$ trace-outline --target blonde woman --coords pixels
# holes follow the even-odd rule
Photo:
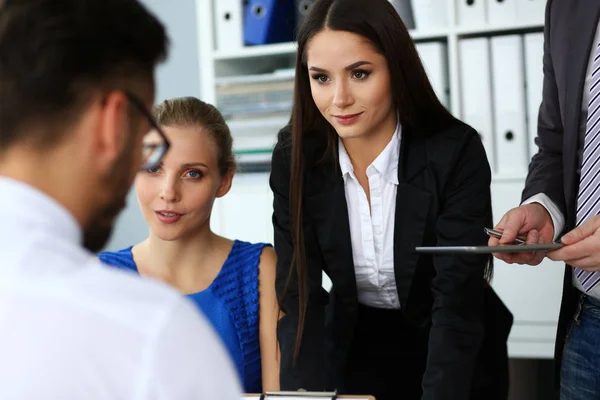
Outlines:
[[[228,349],[240,375],[245,392],[261,393],[265,390],[279,390],[279,367],[276,331],[278,309],[274,287],[276,256],[271,245],[264,243],[251,243],[221,237],[210,230],[210,216],[215,199],[228,194],[235,171],[231,134],[220,112],[213,106],[193,97],[169,99],[155,107],[153,114],[158,124],[164,131],[171,145],[170,151],[159,166],[138,174],[134,185],[142,213],[149,226],[149,237],[140,243],[116,252],[101,253],[99,257],[108,264],[167,282],[188,296],[210,320]],[[153,145],[150,139],[146,145]]]

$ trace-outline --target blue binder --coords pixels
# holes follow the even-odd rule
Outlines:
[[[295,0],[249,0],[245,6],[244,15],[244,43],[247,45],[259,45],[292,41],[295,27]]]

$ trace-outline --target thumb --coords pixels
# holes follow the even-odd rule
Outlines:
[[[502,218],[502,227],[503,229],[502,236],[499,242],[502,244],[506,244],[511,243],[515,240],[519,232],[523,225],[522,221],[523,221],[521,210],[517,208],[510,211]]]
[[[561,242],[566,245],[570,245],[580,241],[593,234],[596,229],[595,225],[591,223],[591,220],[587,222],[572,230],[561,238]]]

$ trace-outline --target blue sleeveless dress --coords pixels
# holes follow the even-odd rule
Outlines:
[[[259,300],[258,283],[259,263],[263,248],[271,245],[264,243],[256,244],[235,240],[232,248],[221,270],[209,287],[202,291],[187,295],[198,307],[213,325],[229,352],[234,362],[246,393],[262,393],[261,359],[260,354],[259,331]],[[116,252],[103,252],[98,255],[103,262],[109,265],[138,273],[131,250],[132,246]]]

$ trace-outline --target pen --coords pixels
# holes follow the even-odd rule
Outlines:
[[[502,232],[492,229],[488,228],[484,228],[484,230],[489,236],[493,236],[497,238],[501,238],[502,234]],[[514,244],[526,244],[525,237],[521,236],[517,237],[513,243]]]

